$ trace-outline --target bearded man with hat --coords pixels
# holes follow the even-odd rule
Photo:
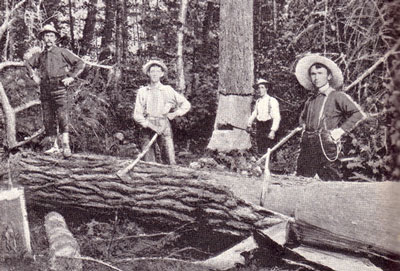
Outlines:
[[[148,145],[154,133],[158,133],[157,144],[159,145],[163,162],[169,164],[176,164],[173,137],[170,121],[176,117],[185,115],[190,109],[191,105],[185,97],[174,90],[171,86],[162,84],[160,80],[167,74],[168,70],[166,65],[161,60],[149,60],[142,68],[143,73],[149,77],[150,81],[149,85],[139,88],[136,97],[135,107],[133,117],[136,122],[144,128],[142,131],[142,149]],[[155,147],[153,144],[144,156],[144,161],[156,161],[155,151]]]
[[[44,153],[51,154],[61,152],[57,142],[57,127],[62,135],[62,152],[65,157],[71,156],[71,151],[69,143],[69,130],[68,109],[67,88],[84,69],[84,62],[77,56],[65,48],[56,47],[56,41],[60,38],[60,34],[56,30],[53,25],[48,24],[43,27],[39,34],[39,38],[44,44],[44,50],[39,54],[35,54],[25,62],[30,76],[37,84],[40,84],[40,98],[42,106],[43,119],[46,135],[53,146]],[[38,76],[35,71],[37,69]]]
[[[278,101],[273,97],[268,94],[268,89],[269,83],[264,79],[259,79],[253,87],[257,90],[260,97],[256,102],[254,109],[249,119],[248,118],[247,128],[250,129],[254,120],[256,120],[256,141],[258,152],[261,156],[267,152],[268,148],[272,147],[275,142],[276,132],[278,130],[281,118],[280,114],[279,105]]]
[[[300,123],[304,128],[302,136],[301,147],[300,153],[297,162],[297,175],[308,177],[315,177],[316,174],[321,179],[325,181],[337,181],[342,179],[334,164],[338,157],[340,150],[340,140],[343,135],[351,131],[365,116],[359,105],[353,101],[351,97],[343,92],[338,90],[343,84],[343,76],[341,70],[332,60],[317,54],[311,54],[305,56],[299,60],[296,66],[295,73],[297,79],[302,86],[308,90],[318,91],[307,100],[300,116]]]

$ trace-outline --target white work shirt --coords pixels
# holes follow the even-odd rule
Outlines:
[[[273,97],[272,97],[267,94],[260,98],[256,101],[256,102],[254,110],[249,120],[250,123],[254,121],[255,118],[259,121],[267,121],[272,119],[273,122],[271,128],[272,131],[277,131],[279,127],[279,124],[281,119],[278,101]]]
[[[190,110],[191,106],[185,97],[177,92],[169,85],[164,85],[160,83],[156,87],[152,88],[149,86],[139,88],[136,98],[135,108],[133,116],[136,122],[137,122],[144,127],[148,127],[148,117],[154,117],[161,118],[165,116],[172,111],[174,114],[174,116],[181,116],[185,114]]]

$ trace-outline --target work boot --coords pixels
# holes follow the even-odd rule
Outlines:
[[[70,157],[72,154],[69,143],[69,133],[63,133],[62,136],[63,152],[64,157]]]
[[[50,137],[50,142],[54,141],[53,146],[49,149],[43,152],[46,154],[55,154],[60,153],[60,149],[58,145],[57,138],[57,136],[53,137]]]

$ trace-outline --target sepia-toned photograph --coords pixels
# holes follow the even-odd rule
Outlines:
[[[400,0],[1,0],[0,8],[0,271],[368,271],[400,271]]]

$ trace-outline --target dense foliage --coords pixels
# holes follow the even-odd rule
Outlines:
[[[397,42],[400,30],[398,21],[399,1],[364,0],[333,0],[329,1],[289,0],[254,0],[254,33],[255,77],[268,79],[272,84],[271,94],[278,98],[283,118],[279,132],[281,137],[296,126],[299,112],[309,93],[298,84],[293,74],[295,61],[308,52],[322,52],[337,62],[343,70],[345,78],[345,91],[354,98],[371,117],[359,125],[345,140],[343,167],[348,177],[364,180],[386,180],[400,176],[398,110],[399,103],[398,80],[399,54],[392,54],[366,76],[350,88],[346,88],[384,56]],[[89,61],[114,66],[111,70],[88,65],[83,75],[71,88],[73,148],[77,151],[84,151],[133,156],[137,151],[139,127],[131,120],[136,90],[147,81],[141,71],[141,65],[151,57],[164,58],[170,70],[164,82],[176,87],[176,33],[180,25],[178,18],[181,1],[173,0],[145,1],[122,0],[38,1],[28,0],[18,9],[0,42],[1,56],[2,61],[20,61],[29,47],[41,45],[35,36],[43,24],[52,22],[60,29],[63,36],[61,43]],[[191,112],[173,122],[178,151],[203,152],[213,129],[217,100],[218,76],[218,41],[219,7],[218,1],[191,0],[189,4],[185,32],[184,50],[186,89],[182,91],[192,104]],[[8,69],[3,71],[1,80],[15,105],[37,98],[36,86],[23,74],[15,74]],[[23,137],[40,127],[36,108],[20,115],[19,136]],[[276,158],[282,164],[293,165],[297,155],[298,138],[292,140],[277,152]],[[14,1],[5,1],[0,7],[3,23],[7,9],[11,9]],[[122,141],[114,136],[118,133],[125,135]],[[10,80],[17,77],[24,80]]]

